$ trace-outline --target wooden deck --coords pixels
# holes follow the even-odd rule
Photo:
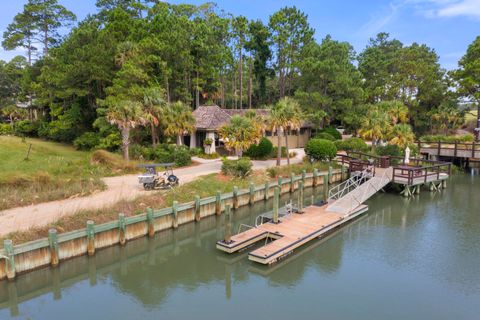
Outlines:
[[[230,253],[245,249],[260,241],[272,240],[265,245],[256,249],[248,254],[250,260],[263,264],[270,264],[291,253],[297,248],[308,242],[325,235],[331,230],[345,224],[346,222],[367,211],[368,207],[365,205],[358,206],[354,211],[347,215],[336,213],[326,211],[327,205],[320,206],[312,205],[304,209],[304,214],[294,213],[281,218],[278,224],[271,222],[266,223],[233,236],[230,243],[226,243],[223,241],[217,241],[217,249]]]

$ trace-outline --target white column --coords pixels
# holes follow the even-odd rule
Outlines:
[[[215,145],[215,135],[213,131],[208,131],[205,138],[213,140],[212,141],[212,143],[209,149],[210,150],[205,150],[210,154],[212,154],[216,152]]]
[[[196,146],[196,132],[195,130],[191,133],[190,138],[190,149],[195,148]]]

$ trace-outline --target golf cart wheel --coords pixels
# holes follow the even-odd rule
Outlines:
[[[153,190],[154,188],[154,184],[150,183],[144,183],[143,185],[145,190]]]

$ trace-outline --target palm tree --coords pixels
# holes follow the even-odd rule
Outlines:
[[[261,133],[250,118],[249,118],[236,115],[231,118],[229,123],[220,128],[219,134],[221,138],[225,141],[225,145],[227,149],[231,150],[235,150],[237,156],[242,157],[243,151],[247,149],[253,144],[261,137]]]
[[[275,104],[275,105],[269,107],[270,111],[268,120],[269,128],[270,126],[272,132],[276,131],[277,135],[277,158],[276,165],[280,167],[281,151],[281,135],[284,130],[283,126],[285,123],[283,110],[281,108],[279,104]]]
[[[129,155],[130,133],[131,129],[138,125],[145,123],[145,115],[142,108],[142,104],[139,102],[130,100],[120,99],[114,96],[109,96],[104,100],[104,104],[108,107],[106,115],[111,124],[116,124],[121,133],[122,139],[122,147],[124,159],[129,162]]]
[[[8,117],[10,121],[10,124],[13,131],[15,124],[15,120],[19,117],[20,117],[24,114],[23,109],[21,109],[13,105],[9,105],[0,109],[0,113]]]
[[[391,129],[391,125],[387,115],[385,112],[378,110],[378,108],[372,108],[363,119],[359,133],[362,138],[371,140],[374,147],[380,140],[387,138],[386,137]]]
[[[272,130],[277,132],[277,143],[278,147],[277,156],[277,161],[276,165],[279,166],[281,157],[281,133],[283,132],[285,139],[285,145],[287,156],[287,163],[290,164],[289,156],[288,141],[288,131],[298,129],[302,118],[302,114],[299,105],[297,101],[289,97],[285,97],[272,107],[270,107],[269,124]]]
[[[192,133],[195,128],[195,119],[189,106],[180,101],[178,101],[168,105],[166,109],[164,121],[166,126],[164,131],[166,135],[176,136],[177,140],[177,145],[183,145],[182,138],[185,133]]]
[[[402,149],[404,149],[409,145],[413,143],[415,139],[415,136],[410,125],[401,123],[403,124],[398,124],[393,127],[392,132],[392,137],[390,141],[390,143],[398,146]]]
[[[392,124],[395,125],[399,123],[407,123],[408,121],[408,107],[403,104],[402,102],[393,100],[395,101],[387,101],[379,103],[379,108],[382,109],[386,110],[387,114],[390,116]]]
[[[152,144],[154,148],[159,141],[159,138],[156,130],[160,123],[160,119],[164,110],[165,104],[164,93],[162,89],[158,87],[150,87],[145,89],[143,96],[143,106],[145,113],[145,118],[146,122],[150,124]]]
[[[288,97],[286,97],[281,100],[278,103],[284,115],[283,118],[284,122],[283,126],[284,130],[285,141],[285,145],[287,157],[287,164],[290,164],[289,154],[288,139],[288,133],[292,130],[298,130],[301,124],[302,114],[299,103],[295,100]]]

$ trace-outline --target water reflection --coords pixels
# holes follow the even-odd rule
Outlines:
[[[67,308],[73,295],[87,294],[93,290],[87,287],[77,291],[71,289],[81,282],[92,288],[105,287],[112,288],[121,295],[130,297],[144,310],[168,309],[180,290],[186,295],[192,295],[200,289],[221,286],[224,299],[233,303],[239,299],[240,293],[250,288],[252,296],[258,288],[258,283],[266,282],[261,288],[263,293],[272,294],[271,288],[296,290],[307,297],[309,283],[320,282],[328,288],[329,280],[334,278],[339,289],[349,285],[347,279],[357,279],[358,285],[348,290],[359,294],[381,274],[395,272],[389,279],[392,283],[377,284],[376,291],[387,295],[392,286],[400,287],[414,280],[422,284],[424,274],[433,280],[435,285],[421,287],[425,294],[437,295],[439,288],[445,288],[445,293],[465,294],[480,298],[480,281],[477,268],[480,264],[480,220],[478,195],[479,179],[472,179],[464,174],[453,178],[449,185],[450,189],[433,192],[426,191],[412,198],[404,198],[395,193],[380,193],[368,203],[370,208],[367,214],[322,239],[303,247],[284,260],[269,267],[249,262],[245,253],[230,255],[215,250],[215,241],[223,236],[223,216],[203,219],[199,222],[180,226],[178,230],[157,233],[154,239],[143,238],[130,242],[124,247],[113,247],[98,251],[94,257],[81,257],[61,263],[57,269],[43,269],[20,276],[13,282],[0,281],[0,319],[3,315],[20,316],[24,304],[48,296],[59,303],[65,301]],[[234,231],[241,223],[252,225],[257,214],[270,210],[271,201],[238,209],[233,216]],[[323,191],[317,190],[315,195],[321,195]],[[288,194],[281,201],[288,201]],[[449,300],[456,301],[454,296]]]

